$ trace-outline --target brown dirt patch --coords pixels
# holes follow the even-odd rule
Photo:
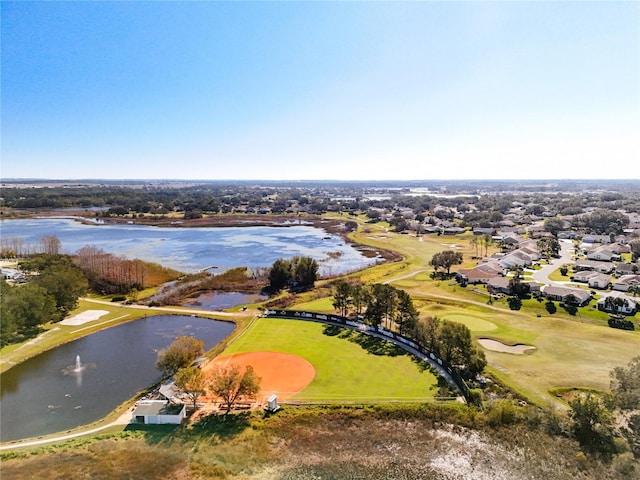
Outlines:
[[[315,375],[315,369],[307,360],[295,355],[276,352],[260,351],[237,354],[223,357],[219,357],[208,363],[203,368],[205,373],[209,373],[219,366],[232,364],[239,365],[242,370],[248,365],[252,366],[257,375],[261,378],[261,390],[258,396],[264,399],[275,393],[280,401],[289,398],[303,389],[312,381]]]

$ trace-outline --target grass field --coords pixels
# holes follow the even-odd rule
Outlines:
[[[367,224],[352,238],[359,242],[399,252],[406,258],[401,265],[396,265],[377,278],[367,278],[373,282],[388,282],[407,291],[412,297],[422,316],[434,316],[462,323],[469,327],[474,338],[487,337],[509,344],[522,343],[535,346],[536,350],[523,355],[485,351],[489,363],[487,370],[504,383],[530,400],[543,405],[551,403],[558,406],[553,390],[558,387],[585,387],[605,391],[609,386],[609,373],[615,367],[626,366],[631,359],[640,353],[640,333],[617,330],[607,327],[607,314],[590,307],[582,308],[573,316],[560,308],[551,316],[546,310],[544,304],[533,299],[524,301],[520,311],[509,310],[506,300],[495,301],[490,305],[486,296],[448,281],[433,281],[429,275],[434,269],[428,264],[433,254],[446,249],[455,249],[463,253],[463,265],[454,267],[452,271],[475,264],[470,257],[476,253],[469,243],[471,234],[452,236],[424,235],[418,239],[415,235],[400,235],[387,231],[384,224]],[[323,303],[317,300],[308,307],[331,305],[330,301]],[[551,274],[567,281],[568,277],[561,277],[558,269]],[[496,247],[489,247],[489,255],[496,251]]]
[[[387,342],[353,331],[312,322],[278,319],[260,318],[241,336],[224,351],[222,355],[255,351],[274,351],[297,355],[309,361],[316,370],[316,376],[304,390],[295,396],[292,400],[331,402],[349,401],[356,402],[401,401],[419,401],[431,399],[438,394],[437,379],[423,364],[403,350]]]

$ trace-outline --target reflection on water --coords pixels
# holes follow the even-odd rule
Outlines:
[[[185,272],[194,272],[213,266],[218,267],[213,273],[219,273],[231,268],[242,266],[253,268],[269,267],[277,258],[290,258],[295,255],[310,256],[318,261],[321,275],[336,275],[361,269],[375,263],[375,259],[367,258],[340,237],[311,226],[299,225],[284,227],[204,227],[186,228],[154,227],[129,224],[125,225],[88,225],[66,218],[42,218],[44,219],[1,220],[2,234],[3,239],[19,238],[29,245],[37,245],[41,238],[48,235],[55,235],[60,239],[64,252],[73,253],[86,246],[91,245],[114,254],[151,261]]]
[[[250,294],[238,292],[208,292],[199,295],[197,298],[191,299],[183,303],[183,306],[194,308],[201,308],[207,310],[225,310],[237,306],[246,304],[257,303],[266,300],[267,296],[256,294]]]

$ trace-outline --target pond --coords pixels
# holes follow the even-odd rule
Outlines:
[[[204,341],[206,350],[210,349],[231,334],[235,327],[232,323],[189,316],[160,315],[136,320],[107,329],[52,349],[15,366],[0,376],[0,396],[2,419],[0,426],[0,441],[7,441],[59,432],[90,423],[105,417],[119,405],[160,380],[162,376],[155,366],[158,351],[168,346],[176,337],[189,335]],[[76,370],[77,356],[81,368]]]
[[[191,308],[199,308],[207,310],[225,310],[240,305],[262,302],[268,298],[267,296],[258,294],[253,294],[238,292],[206,292],[186,301],[181,305]]]
[[[14,241],[23,242],[19,247],[35,249],[42,238],[51,235],[59,237],[64,253],[76,253],[80,248],[91,245],[113,254],[155,262],[180,271],[191,273],[214,266],[211,272],[215,274],[234,267],[262,268],[271,266],[278,258],[290,258],[296,255],[313,257],[319,264],[320,274],[324,276],[338,275],[358,270],[377,263],[375,258],[368,258],[339,236],[330,234],[322,229],[306,225],[298,225],[278,227],[158,227],[128,224],[84,224],[69,218],[38,218],[40,219],[1,220],[0,225],[2,248],[12,248]]]

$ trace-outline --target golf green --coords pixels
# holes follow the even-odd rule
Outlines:
[[[456,322],[461,323],[468,327],[471,332],[483,332],[495,330],[498,328],[496,324],[482,319],[481,318],[464,314],[448,314],[442,318],[444,319]]]

